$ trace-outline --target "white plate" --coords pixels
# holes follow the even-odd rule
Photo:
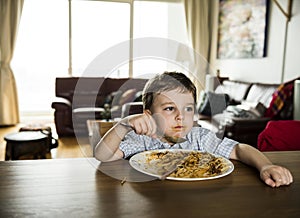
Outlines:
[[[186,152],[190,153],[193,150],[175,149],[161,149],[159,150],[152,150],[139,153],[136,154],[130,158],[129,162],[132,167],[136,170],[147,175],[153,176],[158,178],[162,177],[161,176],[158,172],[157,168],[154,163],[156,162],[149,161],[148,157],[154,152],[167,152],[165,151],[172,152]],[[190,181],[207,180],[220,178],[229,175],[234,170],[234,166],[232,162],[226,158],[215,155],[213,156],[221,158],[223,162],[227,165],[228,169],[220,174],[213,176],[208,177],[186,178],[173,177],[169,176],[165,178],[171,180],[186,181]],[[195,152],[204,153],[199,151],[194,151],[193,152]]]

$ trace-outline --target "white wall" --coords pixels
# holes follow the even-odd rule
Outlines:
[[[284,80],[290,80],[300,76],[300,1],[298,0],[293,0],[292,18],[288,26],[287,45],[287,49],[285,65],[284,76]]]
[[[300,76],[300,48],[299,44],[300,26],[300,0],[293,0],[292,16],[291,20],[287,25],[285,17],[273,1],[270,1],[270,10],[268,28],[269,28],[267,38],[267,57],[256,59],[216,59],[216,36],[217,32],[215,29],[213,39],[214,43],[213,47],[214,49],[211,55],[211,67],[216,70],[220,69],[221,76],[228,76],[232,79],[236,80],[252,82],[273,83],[281,83],[295,78]],[[283,9],[287,10],[288,0],[280,0],[279,2]],[[286,50],[286,55],[284,55],[285,43],[285,37],[287,37]],[[215,23],[217,22],[217,18],[215,18]],[[286,35],[286,27],[288,31]]]

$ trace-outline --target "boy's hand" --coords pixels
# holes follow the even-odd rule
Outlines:
[[[138,114],[129,116],[125,119],[127,119],[127,123],[132,127],[137,134],[145,135],[150,136],[155,138],[158,136],[156,135],[157,127],[156,122],[150,114],[146,112],[142,113],[144,114]]]
[[[260,174],[261,179],[268,185],[272,187],[278,187],[282,185],[288,185],[292,183],[293,182],[293,178],[289,170],[283,167],[275,165],[266,165],[261,169]]]

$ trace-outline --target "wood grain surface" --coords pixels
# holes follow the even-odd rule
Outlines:
[[[294,183],[289,186],[277,188],[272,188],[265,185],[259,178],[258,172],[254,169],[234,160],[235,170],[229,176],[213,180],[188,182],[166,180],[162,181],[153,178],[147,177],[131,168],[127,160],[123,160],[101,164],[92,158],[29,160],[0,162],[0,217],[129,217],[188,217],[300,217],[300,151],[292,151],[288,152],[270,152],[265,154],[275,163],[286,166],[290,169],[294,177]],[[126,176],[126,181],[122,181]]]

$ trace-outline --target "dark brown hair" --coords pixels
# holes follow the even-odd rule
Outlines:
[[[195,85],[192,82],[185,74],[178,72],[165,72],[157,75],[148,81],[145,86],[143,92],[143,99],[144,109],[150,109],[153,103],[154,97],[158,94],[165,91],[169,91],[177,89],[179,89],[179,91],[183,93],[188,92],[192,93],[194,99],[195,105],[196,103],[196,97],[197,93]]]

